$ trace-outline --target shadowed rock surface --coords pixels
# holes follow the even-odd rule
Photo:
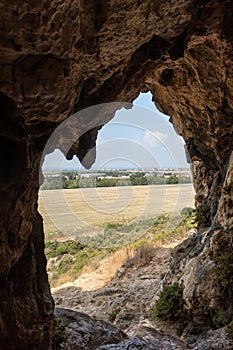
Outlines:
[[[0,4],[0,66],[1,70],[0,85],[0,192],[1,210],[0,214],[1,240],[0,257],[1,261],[0,274],[0,344],[5,349],[50,349],[53,320],[53,304],[50,294],[46,271],[46,264],[43,251],[43,233],[42,222],[37,210],[37,194],[39,186],[39,174],[43,151],[49,137],[59,124],[76,111],[104,102],[132,102],[141,91],[151,90],[157,107],[171,117],[171,121],[178,133],[184,137],[192,163],[197,200],[200,228],[213,227],[202,243],[201,251],[194,245],[190,247],[198,257],[197,268],[206,265],[204,279],[208,280],[208,261],[213,261],[213,255],[208,247],[210,237],[215,235],[213,229],[219,229],[225,240],[221,246],[221,238],[215,241],[215,265],[218,256],[232,248],[232,160],[231,155],[233,143],[232,131],[233,125],[233,68],[232,55],[233,33],[232,27],[233,9],[231,1],[171,0],[166,2],[158,0],[132,1],[109,0],[73,1],[28,0],[23,2],[2,0]],[[99,112],[89,125],[82,116],[78,120],[77,138],[66,155],[70,159],[76,153],[86,167],[90,167],[95,157],[95,141],[99,130],[115,111]],[[218,308],[232,316],[232,303],[225,304],[221,298],[216,301]],[[69,137],[69,133],[56,141],[62,151]],[[199,290],[199,301],[204,303],[202,289],[207,285],[192,284]],[[224,294],[229,295],[231,284],[225,286]],[[189,301],[190,310],[196,305]],[[51,143],[49,152],[57,145]],[[75,127],[69,132],[73,135]]]
[[[68,337],[66,344],[64,345],[64,349],[71,350],[79,349],[92,350],[97,349],[100,345],[120,343],[122,341],[126,338],[126,336],[123,331],[122,331],[111,323],[106,321],[100,320],[95,320],[86,314],[74,311],[68,309],[56,308],[55,311],[55,316],[60,320],[67,326],[66,330]]]
[[[121,331],[119,328],[108,322],[102,320],[94,319],[83,313],[68,309],[56,308],[55,311],[56,318],[65,324],[65,333],[67,336],[67,340],[61,344],[61,349],[68,350],[109,350],[113,349],[118,350],[172,350],[209,350],[232,349],[233,344],[232,340],[228,338],[224,329],[219,329],[216,331],[209,331],[199,336],[198,344],[194,345],[190,345],[176,336],[162,333],[153,328],[146,326],[139,326],[134,331],[134,335],[129,336]]]

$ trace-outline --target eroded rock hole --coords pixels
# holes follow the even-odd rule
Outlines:
[[[173,69],[165,69],[161,74],[159,81],[162,85],[167,86],[172,85],[173,81],[174,73]]]
[[[12,184],[20,183],[20,179],[22,182],[22,175],[16,176],[16,173],[22,174],[25,170],[26,160],[24,147],[20,144],[9,138],[1,136],[0,139],[0,160],[1,164],[0,171],[0,179],[2,183],[11,183],[12,180],[15,179],[15,183],[13,180]]]

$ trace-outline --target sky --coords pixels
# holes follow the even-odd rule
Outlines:
[[[115,117],[99,131],[97,142],[97,154],[96,161],[90,170],[115,169],[137,169],[142,170],[158,168],[189,168],[185,156],[183,139],[177,135],[172,125],[169,121],[169,117],[159,112],[152,101],[152,97],[151,93],[141,93],[133,103],[133,109],[122,109],[116,112]],[[43,170],[53,170],[72,169],[82,171],[86,171],[75,156],[72,161],[67,161],[60,151],[57,148],[53,153],[46,156],[43,166]]]

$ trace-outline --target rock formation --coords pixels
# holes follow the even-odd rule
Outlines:
[[[231,0],[170,0],[166,2],[159,0],[128,0],[123,2],[119,0],[64,1],[32,0],[10,2],[2,0],[0,4],[0,65],[1,69],[0,86],[0,197],[1,201],[0,224],[1,229],[0,306],[0,344],[4,349],[50,349],[53,320],[53,306],[46,274],[46,265],[43,249],[43,233],[42,222],[37,210],[37,199],[41,158],[47,139],[60,123],[73,113],[86,107],[105,102],[132,102],[141,91],[151,90],[155,103],[160,110],[169,115],[176,130],[184,138],[193,164],[194,179],[200,216],[200,227],[212,226],[208,237],[202,240],[203,250],[216,228],[224,236],[225,247],[231,243],[232,217],[232,159],[231,155],[233,143],[233,60],[232,55],[233,33],[232,27],[233,9]],[[82,161],[87,150],[94,149],[97,130],[89,130],[87,134],[79,139],[73,146],[68,158],[76,153]],[[199,260],[198,267],[210,258],[214,250],[208,250]],[[90,166],[95,155],[94,150],[86,165]],[[214,248],[215,253],[221,248]]]

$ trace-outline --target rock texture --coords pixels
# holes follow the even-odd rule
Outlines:
[[[175,249],[164,247],[157,248],[150,260],[136,265],[129,262],[119,269],[114,278],[102,288],[97,286],[96,290],[83,290],[75,285],[68,287],[64,285],[53,290],[53,297],[59,311],[61,306],[66,308],[66,316],[70,316],[68,324],[77,310],[78,320],[85,311],[92,317],[90,323],[91,327],[86,326],[85,339],[90,339],[100,319],[107,321],[111,320],[118,327],[125,332],[126,338],[113,344],[106,342],[99,336],[99,343],[94,345],[99,349],[156,349],[177,349],[211,350],[231,349],[233,345],[233,338],[229,337],[224,326],[228,323],[232,315],[232,300],[230,295],[233,285],[230,271],[233,258],[228,256],[227,264],[220,264],[225,261],[225,256],[221,251],[228,241],[223,232],[219,229],[209,240],[208,245],[204,234],[194,235],[180,244],[174,243]],[[168,321],[152,316],[151,311],[165,284],[180,282],[184,287],[183,297],[186,301],[186,316],[189,312],[190,321],[184,326],[184,320]],[[81,332],[83,324],[88,317],[83,315],[84,320],[67,327],[68,339],[65,348],[69,349],[76,345],[82,347],[83,341],[74,335]],[[182,340],[177,335],[177,331],[183,329]],[[60,318],[59,313],[55,314]]]
[[[150,309],[154,306],[156,299],[162,288],[163,279],[161,276],[166,275],[169,270],[169,263],[170,249],[166,246],[155,249],[150,258],[146,261],[136,262],[130,259],[116,272],[115,276],[110,282],[106,283],[100,288],[98,285],[98,277],[93,274],[88,278],[93,278],[93,286],[96,282],[96,287],[91,290],[86,290],[83,284],[83,289],[76,285],[75,281],[72,286],[61,285],[60,287],[52,289],[52,293],[56,306],[72,309],[86,313],[92,317],[107,321],[111,321],[128,334],[134,332],[134,328],[140,324],[154,326],[150,316]]]
[[[233,145],[233,72],[232,55],[233,33],[232,28],[233,8],[230,0],[181,0],[175,1],[147,0],[143,1],[97,0],[88,1],[32,0],[10,2],[2,0],[0,4],[0,66],[1,70],[0,85],[0,195],[2,206],[0,216],[1,237],[0,298],[0,342],[4,349],[44,349],[50,347],[53,307],[46,275],[43,248],[43,229],[37,211],[37,197],[41,156],[47,139],[59,124],[71,114],[86,107],[103,102],[123,101],[130,102],[142,91],[151,90],[156,104],[162,111],[169,115],[178,133],[184,137],[191,159],[195,164],[195,185],[198,194],[197,203],[204,208],[205,215],[201,209],[201,226],[223,225],[231,241],[230,231],[233,227],[231,210],[232,202],[232,166],[229,160]],[[76,153],[87,167],[91,166],[95,155],[95,141],[100,123],[97,129],[92,130],[75,142],[67,158]],[[198,186],[204,181],[205,192],[202,199]],[[85,153],[92,149],[91,157],[85,163]]]
[[[74,350],[78,349],[91,350],[97,349],[100,345],[120,343],[122,341],[126,338],[126,334],[118,328],[111,323],[106,321],[100,320],[96,320],[85,314],[80,312],[74,311],[68,309],[56,308],[55,313],[56,318],[61,321],[66,327],[66,333],[68,337],[66,344],[63,345],[62,348],[68,350]]]
[[[136,331],[141,334],[129,337],[117,327],[109,322],[92,318],[86,314],[68,309],[56,308],[55,311],[56,319],[62,321],[64,325],[66,325],[65,333],[67,334],[67,340],[61,344],[61,348],[65,350],[75,350],[79,349],[90,350],[99,350],[116,349],[120,350],[129,349],[144,349],[153,350],[157,349],[166,350],[175,350],[190,349],[190,347],[184,342],[175,336],[163,335],[156,331],[155,329],[147,327],[142,327]]]
[[[179,323],[161,321],[159,318],[151,318],[149,310],[154,303],[152,301],[159,293],[161,285],[161,275],[158,271],[153,275],[153,268],[157,262],[158,269],[161,268],[161,273],[167,272],[167,263],[164,258],[169,254],[162,252],[163,258],[153,258],[150,264],[141,264],[137,270],[131,266],[125,267],[125,275],[117,276],[106,287],[93,291],[81,291],[77,288],[73,287],[57,290],[54,296],[56,303],[63,305],[66,309],[56,307],[55,312],[56,319],[61,321],[66,325],[65,332],[67,335],[67,341],[61,345],[61,348],[69,350],[76,349],[83,349],[100,350],[115,349],[122,350],[126,349],[171,350],[208,350],[231,349],[233,345],[233,339],[227,335],[226,328],[220,328],[216,330],[210,330],[206,331],[205,327],[199,325],[199,333],[197,327],[195,334],[187,334],[191,327],[190,324],[184,335],[185,339],[180,339],[176,334],[176,330],[179,326]],[[115,327],[108,320],[109,315],[113,315],[112,311],[114,307],[114,303],[121,308],[114,321]],[[144,287],[142,284],[142,276],[148,281]],[[78,310],[87,310],[91,317]],[[141,274],[144,270],[144,276]],[[69,310],[67,307],[73,307]],[[147,275],[148,271],[151,275]]]

